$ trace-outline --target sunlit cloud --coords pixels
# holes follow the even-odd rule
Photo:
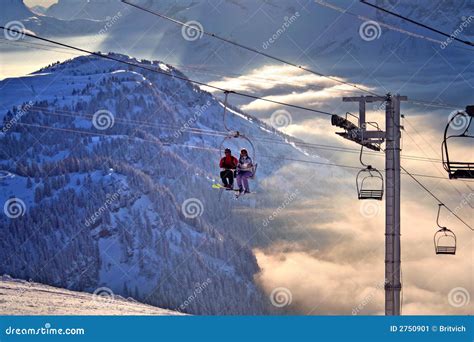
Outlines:
[[[333,167],[297,165],[290,164],[275,173],[262,184],[268,192],[277,197],[283,198],[282,194],[272,193],[287,183],[292,184],[291,188],[283,189],[282,193],[296,188],[300,189],[298,197],[273,223],[266,233],[274,243],[256,251],[257,260],[262,270],[256,279],[269,296],[275,287],[285,287],[291,291],[293,298],[292,304],[286,310],[301,314],[384,314],[384,251],[385,211],[384,202],[371,201],[378,208],[374,215],[364,216],[361,207],[369,201],[358,201],[355,186],[355,172]],[[449,212],[441,213],[441,222],[455,231],[458,237],[458,250],[456,255],[448,258],[434,254],[433,236],[437,229],[436,218],[438,206],[435,200],[415,184],[410,178],[402,176],[403,201],[402,206],[402,268],[404,293],[403,314],[469,314],[473,303],[458,308],[449,304],[448,295],[453,288],[462,287],[472,295],[474,288],[464,273],[470,269],[472,243],[471,232],[458,221],[449,217]],[[462,196],[445,196],[454,191],[448,180],[420,179],[452,208],[459,207],[458,214],[472,223],[469,206],[461,203]],[[347,153],[346,158],[348,163],[357,164],[358,157]],[[432,136],[427,136],[428,141],[436,140],[436,130]],[[325,182],[325,190],[319,190],[321,182]],[[427,165],[431,163],[412,163]]]
[[[256,93],[266,99],[274,101],[291,103],[292,104],[310,107],[327,105],[328,100],[336,99],[339,101],[341,97],[349,94],[355,90],[349,85],[341,84],[340,81],[345,81],[344,79],[332,76],[328,77],[319,76],[291,66],[282,66],[268,65],[251,71],[247,74],[233,77],[225,77],[218,81],[212,82],[209,84],[215,87],[237,91],[243,91],[255,94]],[[254,100],[241,106],[241,110],[252,112],[274,110],[282,106],[259,100]],[[204,87],[204,89],[214,93],[216,89]]]
[[[226,89],[231,89],[237,91],[252,91],[267,90],[284,86],[288,88],[294,87],[300,89],[308,87],[316,87],[325,88],[337,84],[336,82],[327,78],[311,74],[291,66],[282,66],[269,65],[254,69],[247,74],[233,77],[225,77],[217,81],[211,82],[210,85]],[[336,80],[339,78],[333,78]]]

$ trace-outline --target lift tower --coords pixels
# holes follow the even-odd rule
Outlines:
[[[386,191],[385,205],[386,209],[385,230],[385,315],[400,315],[401,304],[400,299],[401,284],[400,277],[401,257],[400,226],[400,140],[402,127],[400,123],[400,101],[408,100],[406,96],[388,94],[384,97],[375,96],[343,97],[343,102],[359,102],[359,111],[358,126],[351,122],[346,118],[335,115],[331,119],[333,125],[344,128],[345,132],[336,132],[341,136],[373,150],[380,151],[380,143],[386,142],[385,151],[385,187]],[[378,124],[366,121],[366,103],[385,102],[385,131],[378,129]],[[369,126],[376,129],[367,130]]]

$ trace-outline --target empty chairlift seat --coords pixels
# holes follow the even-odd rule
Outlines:
[[[369,165],[368,167],[359,171],[357,175],[356,181],[358,196],[358,200],[370,200],[368,199],[377,200],[382,200],[384,192],[383,178],[382,174],[378,170],[374,168]]]
[[[474,134],[473,136],[469,131],[474,117],[474,105],[466,106],[466,112],[459,111],[452,116],[447,125],[444,132],[444,139],[442,143],[442,153],[443,167],[448,173],[449,179],[459,179],[474,178],[474,162],[473,153],[464,153],[462,157],[465,160],[459,160],[461,152],[458,155],[454,155],[456,147],[452,145],[455,140],[460,144],[465,143],[465,146],[472,151]],[[455,131],[459,133],[450,134],[450,132]]]
[[[454,255],[456,252],[456,237],[454,233],[447,228],[443,227],[435,233],[434,240],[435,250],[436,254],[443,254]]]
[[[441,208],[445,204],[439,204],[437,218],[436,222],[439,229],[434,236],[434,245],[436,254],[454,255],[456,252],[456,236],[453,231],[445,227],[440,226],[439,221],[440,212]]]

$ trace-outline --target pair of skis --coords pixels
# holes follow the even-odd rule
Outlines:
[[[212,188],[221,190],[232,191],[236,192],[235,197],[236,199],[245,194],[253,194],[253,192],[249,192],[245,193],[246,192],[240,192],[239,189],[230,189],[220,184],[216,183],[212,185]]]

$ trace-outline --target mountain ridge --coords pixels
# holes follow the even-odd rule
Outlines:
[[[259,269],[248,239],[254,237],[257,242],[261,223],[258,215],[235,215],[230,213],[275,204],[263,194],[258,198],[244,198],[237,202],[233,198],[211,188],[212,183],[218,181],[218,148],[225,136],[204,134],[210,130],[225,131],[222,114],[222,103],[208,93],[184,81],[132,67],[122,69],[122,65],[93,56],[81,56],[63,63],[55,63],[26,77],[5,79],[0,85],[4,90],[2,105],[10,109],[3,117],[4,127],[10,127],[3,135],[0,167],[10,175],[1,179],[4,191],[0,199],[5,203],[19,198],[24,205],[23,215],[15,218],[1,216],[1,257],[0,270],[13,276],[71,289],[92,292],[103,285],[125,297],[132,295],[142,302],[174,310],[195,291],[196,284],[208,283],[202,294],[182,311],[197,314],[256,314],[270,312],[268,300],[253,280]],[[291,144],[287,137],[260,121],[235,109],[226,116],[226,124],[254,138],[266,138],[255,143],[261,181],[251,182],[254,187],[266,187],[265,179],[285,164],[277,155],[295,154],[311,159]],[[105,129],[95,126],[91,114],[102,111],[110,114],[113,124]],[[183,130],[178,136],[172,127],[184,127],[200,108],[203,112],[193,124],[204,133]],[[158,61],[139,61],[183,76],[179,71]],[[189,202],[201,209],[197,216],[185,205]],[[264,142],[270,137],[281,142],[277,147]],[[277,160],[261,159],[258,155],[270,155],[272,150]],[[228,146],[236,151],[242,142],[230,141]]]

